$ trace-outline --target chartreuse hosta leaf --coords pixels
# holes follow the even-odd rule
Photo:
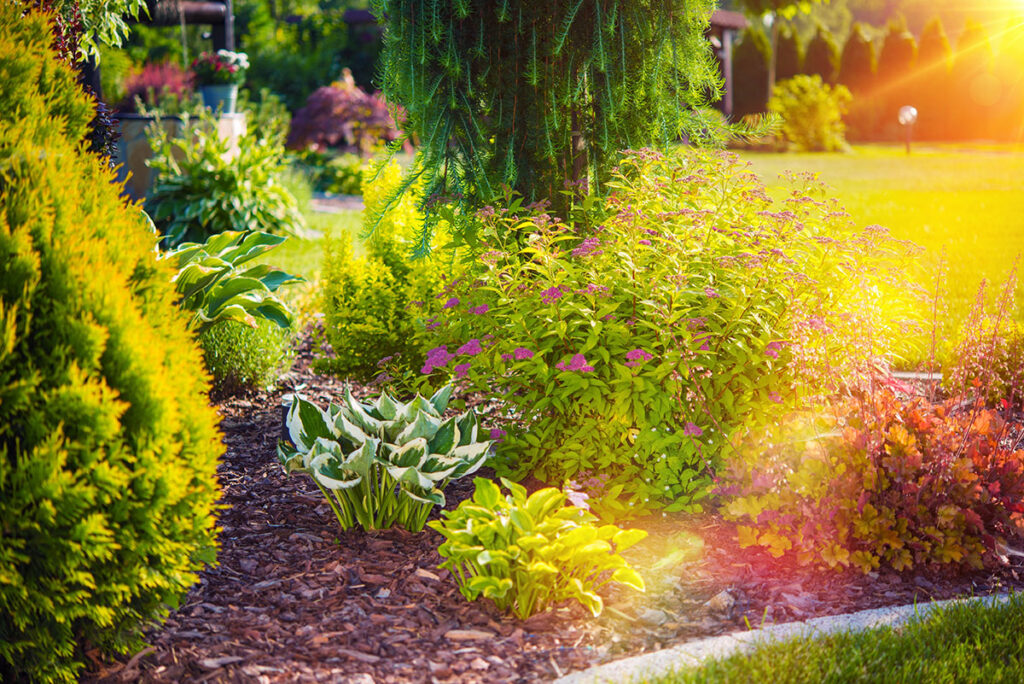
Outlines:
[[[369,403],[359,402],[346,387],[341,402],[322,409],[297,394],[293,399],[285,420],[290,443],[282,441],[278,447],[279,460],[289,473],[299,471],[309,474],[328,500],[342,527],[346,529],[358,524],[366,529],[380,529],[399,524],[414,532],[422,529],[430,510],[445,503],[443,490],[449,481],[475,472],[488,458],[491,441],[477,441],[478,421],[472,411],[445,420],[442,415],[451,395],[451,387],[446,387],[429,399],[418,396],[406,404],[384,394]]]
[[[451,571],[465,597],[472,601],[481,596],[493,600],[500,609],[512,611],[518,617],[525,618],[567,598],[576,599],[596,616],[603,610],[603,600],[597,591],[607,582],[616,582],[644,592],[644,581],[619,554],[646,536],[643,530],[623,530],[613,525],[595,526],[596,518],[582,509],[567,505],[566,493],[552,488],[542,489],[529,496],[523,486],[501,479],[510,492],[503,496],[497,484],[484,478],[476,478],[474,495],[455,510],[443,512],[444,520],[433,521],[428,525],[446,537],[438,552],[446,559],[441,566]]]
[[[163,258],[171,259],[179,270],[172,280],[179,295],[181,307],[193,313],[189,327],[200,332],[219,320],[238,320],[256,327],[258,318],[266,319],[283,328],[290,327],[292,315],[288,308],[274,293],[283,285],[305,281],[304,279],[263,264],[245,268],[241,265],[280,244],[285,238],[260,232],[226,231],[209,237],[204,244],[185,243],[164,254]]]

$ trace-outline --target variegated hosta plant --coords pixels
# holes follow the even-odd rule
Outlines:
[[[383,529],[399,524],[411,531],[422,531],[431,508],[445,503],[444,488],[449,481],[474,472],[486,461],[492,441],[478,439],[479,427],[474,411],[446,419],[442,417],[451,394],[450,385],[427,400],[419,395],[405,404],[384,393],[368,405],[356,400],[347,387],[340,404],[331,403],[325,411],[298,395],[293,398],[286,422],[291,445],[283,441],[278,445],[278,457],[288,473],[303,472],[309,474],[326,497],[343,529],[359,525],[366,529]]]
[[[636,529],[623,530],[614,525],[595,526],[597,518],[586,510],[566,504],[568,495],[555,488],[544,488],[527,497],[526,488],[502,478],[502,482],[511,493],[503,497],[497,484],[485,478],[477,478],[475,494],[453,511],[444,511],[445,520],[432,521],[429,525],[447,539],[439,548],[440,555],[446,559],[440,567],[450,569],[465,597],[472,601],[482,595],[493,600],[501,610],[510,610],[522,620],[565,599],[576,599],[596,616],[603,610],[603,601],[597,590],[607,582],[616,582],[644,592],[644,581],[619,553],[647,536],[645,531]]]

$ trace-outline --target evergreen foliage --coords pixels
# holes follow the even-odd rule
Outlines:
[[[811,76],[818,75],[825,84],[832,84],[836,82],[840,56],[839,48],[833,36],[824,27],[819,25],[818,30],[807,46],[803,66],[803,73]]]
[[[734,49],[733,59],[734,79],[736,86],[734,97],[734,114],[738,117],[763,113],[767,111],[769,95],[767,90],[768,64],[771,49],[768,39],[762,32],[747,27],[742,34]]]
[[[849,138],[856,140],[863,140],[870,137],[874,130],[875,114],[870,98],[874,87],[877,68],[877,60],[874,46],[867,34],[869,29],[864,25],[859,23],[854,26],[841,54],[838,82],[850,89],[853,98],[847,120]]]
[[[544,3],[521,0],[373,0],[373,10],[387,24],[381,64],[382,87],[388,101],[406,108],[407,116],[402,128],[419,139],[420,151],[400,190],[422,181],[424,204],[437,195],[460,195],[468,205],[486,203],[499,195],[502,184],[513,187],[529,201],[548,199],[564,212],[566,201],[561,194],[567,181],[600,185],[608,174],[618,149],[670,142],[698,127],[688,128],[692,109],[718,94],[720,77],[705,37],[714,0],[554,0]],[[418,250],[425,253],[430,230],[423,230]],[[436,212],[428,212],[427,227],[438,220]]]
[[[385,358],[389,372],[400,374],[419,369],[426,351],[415,333],[434,321],[443,304],[434,297],[442,288],[442,274],[449,270],[450,264],[441,262],[440,255],[411,261],[407,258],[423,217],[415,208],[420,192],[414,187],[384,216],[373,237],[366,244],[366,256],[355,256],[350,236],[344,232],[327,241],[324,263],[323,288],[326,338],[335,354],[334,358],[316,360],[318,370],[361,380],[370,379],[380,368],[379,363]],[[401,183],[401,172],[397,163],[392,162],[379,171],[375,179],[364,183],[365,223],[392,196]]]
[[[877,100],[877,104],[880,121],[879,132],[884,139],[897,139],[903,134],[897,118],[899,108],[910,103],[910,84],[917,57],[917,44],[915,38],[902,24],[897,23],[889,26],[879,56],[877,82],[879,90]]]
[[[797,34],[793,29],[789,31],[780,31],[776,47],[776,82],[792,78],[802,72],[803,55]]]
[[[952,49],[944,29],[941,18],[936,17],[927,24],[923,30],[919,40],[917,66],[912,90],[914,99],[913,105],[919,110],[919,116],[916,135],[929,139],[938,139],[944,135],[946,128],[949,75],[952,57]]]
[[[124,205],[107,164],[81,147],[93,112],[90,99],[76,85],[74,72],[55,58],[45,15],[24,13],[18,3],[0,3],[0,580],[0,681],[75,681],[82,669],[86,645],[124,653],[140,647],[139,631],[177,602],[215,552],[213,508],[217,496],[216,459],[221,450],[200,355],[176,306],[170,270],[156,260],[155,237],[137,208]]]
[[[950,86],[959,96],[950,109],[951,120],[947,138],[958,140],[967,138],[988,137],[991,108],[998,101],[1000,85],[995,79],[992,73],[993,50],[985,25],[969,20],[958,38],[950,78]]]

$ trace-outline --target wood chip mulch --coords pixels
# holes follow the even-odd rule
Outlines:
[[[446,571],[438,569],[440,535],[429,529],[415,535],[399,529],[370,533],[359,530],[342,532],[315,485],[305,476],[285,477],[274,450],[282,428],[281,395],[296,388],[323,406],[343,388],[339,381],[310,372],[311,351],[308,341],[280,391],[226,400],[220,404],[226,453],[217,472],[223,489],[219,565],[208,570],[165,624],[151,633],[147,650],[115,662],[97,660],[84,680],[96,682],[343,682],[361,684],[393,682],[540,682],[605,661],[770,622],[783,622],[878,607],[1024,588],[1024,559],[1014,556],[1007,565],[971,574],[937,571],[910,573],[813,572],[788,566],[754,550],[738,548],[733,527],[712,515],[637,521],[651,536],[628,553],[649,584],[647,594],[609,589],[604,613],[596,620],[578,606],[566,605],[522,622],[500,614],[487,602],[467,603]],[[448,507],[453,507],[472,493],[471,477],[448,486]]]

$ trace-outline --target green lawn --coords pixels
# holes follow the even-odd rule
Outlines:
[[[909,157],[902,147],[863,146],[848,154],[769,154],[746,152],[740,155],[751,163],[754,170],[768,186],[778,185],[779,174],[785,170],[815,172],[834,192],[859,226],[875,224],[887,227],[895,237],[915,242],[926,249],[916,278],[930,290],[934,288],[934,268],[944,248],[949,269],[948,299],[950,319],[942,336],[948,339],[955,333],[974,297],[982,277],[1002,285],[1019,253],[1024,252],[1024,146],[917,147]],[[1019,305],[1024,299],[1018,295],[1017,319],[1024,320]]]
[[[712,661],[697,669],[679,672],[660,678],[641,680],[648,684],[771,682],[777,684],[816,682],[858,683],[865,682],[938,682],[1018,683],[1024,681],[1024,595],[1016,594],[1005,606],[989,607],[979,604],[954,604],[939,609],[922,620],[914,620],[900,628],[880,628],[857,633],[840,633],[816,639],[806,638],[784,641],[761,647],[750,654],[738,654],[722,660]]]

